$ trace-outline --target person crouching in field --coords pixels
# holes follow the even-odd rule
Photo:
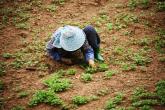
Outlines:
[[[83,30],[78,27],[74,26],[66,25],[66,26],[58,28],[53,34],[52,37],[48,43],[47,42],[46,48],[49,56],[54,60],[62,62],[63,62],[67,61],[64,59],[67,59],[63,57],[63,53],[71,53],[76,51],[79,50],[83,53],[85,61],[90,65],[88,66],[95,67],[95,64],[94,59],[98,60],[103,62],[104,60],[100,53],[100,38],[98,34],[95,29],[91,26],[90,25],[85,27]]]

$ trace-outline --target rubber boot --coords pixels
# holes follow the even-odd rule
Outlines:
[[[98,48],[96,49],[94,49],[94,55],[95,59],[99,61],[104,62],[104,60],[100,53],[100,49]]]

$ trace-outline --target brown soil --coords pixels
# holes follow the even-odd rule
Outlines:
[[[70,104],[72,96],[77,95],[85,95],[87,96],[96,94],[98,90],[108,88],[109,92],[108,95],[102,96],[99,100],[93,101],[88,104],[78,107],[77,110],[100,110],[104,108],[105,102],[117,92],[124,92],[125,96],[125,101],[122,105],[126,107],[130,105],[129,99],[132,92],[135,88],[141,86],[145,87],[148,91],[155,91],[155,84],[160,80],[165,78],[165,65],[159,62],[158,59],[159,54],[157,52],[154,48],[154,44],[151,44],[152,49],[151,56],[153,60],[152,63],[147,66],[145,73],[138,69],[132,72],[121,72],[110,79],[107,80],[103,79],[104,73],[100,72],[93,75],[93,81],[89,83],[84,83],[80,81],[80,76],[85,70],[78,65],[68,66],[63,64],[59,64],[56,62],[44,56],[43,60],[50,65],[49,69],[45,71],[36,71],[38,70],[31,71],[24,68],[18,70],[7,67],[5,76],[1,77],[5,84],[5,88],[1,95],[5,98],[4,104],[4,108],[1,110],[10,110],[14,106],[19,105],[23,105],[29,110],[59,110],[59,108],[50,106],[45,104],[41,104],[33,108],[28,108],[27,104],[31,98],[35,90],[43,89],[44,87],[42,83],[42,80],[49,76],[53,72],[62,69],[74,68],[79,72],[74,76],[69,77],[73,83],[73,87],[65,92],[60,93],[59,95],[62,99]],[[33,28],[34,29],[40,29],[45,28],[37,35],[42,39],[47,39],[47,35],[46,32],[52,32],[60,26],[62,25],[60,22],[70,21],[84,23],[91,20],[93,16],[99,15],[100,11],[105,10],[108,14],[110,18],[114,16],[120,12],[129,12],[129,8],[114,8],[115,4],[127,4],[128,0],[111,0],[107,1],[105,0],[99,5],[93,0],[70,0],[63,5],[57,8],[57,10],[53,15],[47,12],[44,12],[34,9],[31,14],[35,17],[28,20]],[[32,29],[26,30],[19,30],[12,26],[9,26],[2,30],[1,29],[0,38],[0,53],[15,53],[18,49],[24,48],[21,41],[24,37],[30,44],[33,40],[31,35]],[[127,28],[132,31],[134,32],[133,38],[142,38],[145,36],[150,36],[153,38],[157,35],[156,32],[155,27],[160,27],[165,28],[165,13],[163,12],[153,13],[153,15],[148,14],[155,10],[151,3],[151,8],[146,10],[142,10],[138,8],[134,10],[134,14],[139,15],[143,12],[146,16],[142,19],[150,20],[152,27],[147,28],[143,25],[138,23]],[[109,56],[111,55],[112,47],[116,45],[122,45],[130,40],[129,38],[122,34],[126,30],[114,31],[108,32],[103,28],[103,32],[99,33],[102,40],[101,48],[108,50],[102,54],[108,64],[109,62]],[[18,98],[19,91],[27,91],[31,94],[28,97],[21,99]],[[6,62],[10,63],[13,59],[5,59],[1,57],[0,59],[2,62]],[[109,69],[119,69],[119,67],[110,64]],[[163,110],[165,109],[164,105],[160,107],[155,107],[155,110]],[[115,43],[112,39],[113,36],[117,36],[117,40]],[[50,3],[50,0],[42,0],[46,4]],[[136,49],[136,46],[132,46],[132,48]],[[50,24],[52,28],[48,28]],[[12,4],[8,4],[9,6]]]

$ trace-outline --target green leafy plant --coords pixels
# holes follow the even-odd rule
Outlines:
[[[52,0],[52,3],[56,4],[60,4],[60,5],[64,4],[66,0]]]
[[[125,71],[133,71],[137,69],[135,68],[137,68],[135,64],[128,64],[124,63],[123,65],[122,63],[122,70]]]
[[[66,73],[68,75],[75,75],[77,71],[74,69],[68,69]]]
[[[92,74],[97,72],[97,69],[95,68],[88,67],[85,69],[85,73],[87,73]]]
[[[113,22],[112,24],[111,22],[107,24],[107,26],[108,30],[112,30],[113,28]]]
[[[56,92],[59,92],[64,91],[71,87],[71,81],[67,79],[60,78],[59,76],[55,76],[51,77],[44,81],[44,84],[50,88],[52,90]]]
[[[141,7],[142,8],[148,8],[149,6],[150,0],[139,0],[139,3],[138,3]]]
[[[1,55],[4,56],[2,57],[8,59],[13,57],[13,55],[9,53],[5,53]]]
[[[118,73],[118,71],[114,70],[108,70],[110,71],[106,71],[104,77],[109,79],[110,78],[114,75]]]
[[[156,87],[156,91],[157,95],[160,99],[162,104],[165,104],[165,80],[159,80],[161,81],[157,82]]]
[[[119,104],[120,104],[124,97],[125,96],[121,93],[120,93],[116,94],[116,95],[113,99],[109,99],[106,103],[105,108],[105,110],[110,110],[114,108]]]
[[[36,92],[33,96],[30,102],[29,101],[29,106],[32,107],[37,105],[41,103],[45,103],[51,105],[62,105],[63,103],[63,102],[54,92],[49,90],[49,91],[44,90],[40,90]]]
[[[139,45],[142,46],[148,46],[150,43],[150,39],[146,38],[142,38],[144,39],[140,39],[138,42]]]
[[[153,110],[151,106],[147,105],[145,105],[141,107],[140,106],[140,110]]]
[[[28,92],[24,91],[23,91],[18,94],[18,98],[23,98],[28,96],[30,94]]]
[[[144,99],[146,100],[141,100],[137,102],[132,103],[132,106],[139,107],[146,105],[157,105],[159,102],[157,100],[151,99]]]
[[[51,12],[55,12],[56,10],[56,6],[53,4],[49,4],[51,5],[48,5],[44,8],[48,11]]]
[[[81,80],[85,82],[93,81],[92,80],[92,75],[88,73],[83,73],[81,76]]]
[[[132,9],[136,8],[138,4],[137,1],[138,0],[129,0],[128,5],[129,8]]]
[[[72,99],[72,102],[77,105],[81,105],[85,104],[89,102],[89,99],[87,97],[83,96],[82,96],[76,95],[78,96],[74,96]]]
[[[102,72],[109,70],[108,69],[108,65],[104,63],[100,63],[102,64],[98,64],[100,65],[98,66],[97,71]]]
[[[18,105],[16,106],[15,106],[10,110],[25,110],[25,107]]]
[[[30,25],[28,23],[22,22],[24,23],[19,23],[15,24],[16,28],[21,29],[25,29],[26,30],[30,28]]]

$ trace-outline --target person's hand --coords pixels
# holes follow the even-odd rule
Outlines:
[[[88,62],[90,67],[91,66],[93,68],[97,67],[96,66],[94,60],[90,59]]]

